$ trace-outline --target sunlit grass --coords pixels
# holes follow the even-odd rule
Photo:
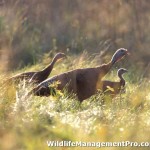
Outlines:
[[[148,1],[125,1],[115,0],[111,5],[109,1],[82,1],[80,0],[72,2],[66,1],[48,1],[33,0],[26,2],[17,0],[9,1],[2,0],[0,3],[0,150],[28,150],[41,149],[48,150],[52,149],[69,150],[73,148],[53,148],[48,147],[46,141],[51,140],[94,141],[140,141],[150,141],[150,94],[149,65],[149,33],[150,29],[148,24],[150,7]],[[22,72],[29,71],[37,71],[42,69],[50,63],[57,51],[66,52],[67,58],[56,63],[50,77],[73,69],[80,68],[93,67],[108,61],[114,50],[123,46],[129,49],[132,55],[128,60],[124,60],[113,67],[110,72],[105,78],[109,80],[118,81],[117,70],[121,66],[129,70],[124,76],[126,80],[126,92],[113,97],[107,96],[99,92],[81,103],[77,101],[75,95],[70,95],[66,92],[57,91],[57,96],[43,97],[30,96],[27,100],[25,96],[32,88],[32,86],[22,83],[17,86],[3,84],[3,79]],[[120,147],[112,147],[113,150],[120,150]],[[10,68],[14,70],[4,74],[4,71],[9,71]],[[81,149],[97,149],[95,148],[84,148]],[[78,146],[75,150],[80,150]],[[125,149],[131,149],[130,147]],[[145,147],[144,149],[150,149]]]
[[[97,94],[86,100],[81,103],[76,100],[75,96],[66,93],[58,92],[56,96],[42,97],[31,96],[27,99],[24,98],[26,94],[32,87],[22,84],[17,87],[13,85],[1,87],[0,94],[0,135],[1,133],[0,142],[0,149],[30,149],[28,150],[37,149],[62,149],[60,148],[49,148],[46,143],[47,140],[64,140],[81,141],[130,141],[150,141],[150,135],[148,134],[150,131],[150,96],[149,91],[150,87],[148,79],[140,79],[144,82],[133,82],[134,78],[129,78],[133,68],[129,69],[129,75],[128,73],[124,76],[127,81],[126,88],[126,93],[120,94],[113,98],[105,96],[99,91]],[[69,58],[56,65],[52,74],[53,75],[79,67],[79,68],[97,65],[94,61],[90,63],[90,58],[85,60],[85,58],[89,56],[84,54],[78,58],[70,55]],[[112,70],[106,78],[113,80],[118,80],[116,73],[116,69]],[[26,69],[24,70],[36,69],[36,65]],[[72,61],[69,60],[74,60],[73,64],[77,61],[76,66],[72,67]],[[42,62],[39,68],[42,68],[43,64]],[[112,149],[120,149],[115,147]],[[76,150],[81,149],[77,147]],[[1,80],[2,82],[2,75]]]

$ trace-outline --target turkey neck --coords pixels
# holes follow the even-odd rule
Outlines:
[[[52,71],[53,67],[57,60],[56,56],[55,58],[53,58],[52,62],[49,64],[51,65],[49,65],[42,70],[42,72],[46,73],[47,74],[48,74]]]
[[[125,86],[125,81],[122,75],[123,74],[118,74],[119,79],[120,77],[120,82],[121,86]]]
[[[96,69],[98,74],[101,74],[101,77],[105,76],[109,71],[113,65],[114,64],[110,61],[109,63],[105,64],[102,65],[97,67]]]

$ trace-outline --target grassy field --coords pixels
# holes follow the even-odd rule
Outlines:
[[[63,147],[48,147],[47,142],[48,140],[84,141],[100,142],[104,141],[106,142],[129,141],[146,142],[150,141],[150,95],[149,91],[150,87],[149,78],[143,78],[140,70],[137,70],[132,67],[128,67],[128,72],[124,76],[126,80],[126,93],[121,94],[114,98],[105,97],[104,103],[103,101],[104,95],[100,94],[100,92],[80,104],[75,98],[74,96],[58,92],[55,97],[37,97],[33,96],[27,99],[24,99],[25,94],[32,88],[20,83],[17,87],[12,85],[8,86],[1,86],[0,93],[0,149],[5,150],[38,150],[42,149],[46,150],[53,149],[60,149],[65,150],[73,149],[77,150],[82,149],[98,149],[95,147],[87,148],[73,147],[75,148]],[[50,76],[76,68],[90,67],[98,65],[99,58],[93,56],[89,57],[85,52],[80,56],[69,55],[67,59],[57,63]],[[24,68],[23,70],[19,70],[13,73],[14,74],[24,71],[34,70],[38,70],[50,62],[51,58],[45,55],[43,61],[39,64]],[[117,80],[116,72],[119,67],[125,66],[119,62],[117,66],[115,65],[106,78],[113,80]],[[103,149],[108,149],[119,150],[121,147],[115,147],[111,148],[100,148]],[[1,73],[1,82],[4,76]],[[124,149],[131,149],[131,147],[121,148]],[[140,149],[149,149],[148,147]],[[72,65],[76,63],[76,66]],[[137,147],[132,149],[138,149]]]
[[[32,0],[28,1],[18,0],[1,0],[0,3],[0,150],[48,150],[52,149],[59,150],[67,150],[72,149],[76,150],[85,149],[98,149],[95,147],[86,148],[74,147],[48,147],[47,142],[49,140],[70,141],[113,142],[121,141],[142,142],[146,142],[150,141],[150,71],[149,67],[150,48],[150,2],[147,0],[113,0],[113,2],[109,0],[62,0]],[[18,85],[3,85],[3,79],[24,71],[40,70],[51,62],[53,56],[58,52],[64,52],[68,58],[56,64],[52,72],[51,76],[59,74],[72,69],[81,68],[94,67],[108,62],[115,50],[122,47],[126,48],[130,51],[131,55],[114,66],[105,78],[114,81],[118,80],[116,73],[118,69],[123,67],[129,70],[124,76],[126,83],[126,93],[119,94],[114,98],[110,98],[99,92],[80,104],[77,100],[74,95],[70,95],[57,91],[56,97],[40,97],[32,96],[27,99],[24,98],[26,94],[32,87],[27,85],[23,82]],[[112,147],[110,148],[104,147],[100,149],[120,150],[120,147]],[[131,150],[131,147],[121,148],[124,149]],[[141,149],[149,149],[149,147],[142,147]],[[132,147],[132,149],[138,149],[138,147]]]

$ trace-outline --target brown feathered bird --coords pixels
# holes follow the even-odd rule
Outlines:
[[[120,81],[117,82],[109,81],[106,80],[102,81],[102,90],[105,94],[114,95],[119,94],[122,89],[124,89],[125,85],[125,81],[123,77],[123,74],[127,72],[127,70],[123,68],[120,68],[117,72],[118,78],[119,76]]]
[[[51,63],[41,71],[27,72],[19,74],[18,74],[6,80],[6,82],[13,81],[27,80],[28,81],[31,83],[32,82],[39,83],[45,80],[46,79],[47,79],[51,72],[54,66],[54,65],[56,62],[57,61],[67,56],[63,53],[57,53],[54,57]]]
[[[97,89],[99,89],[101,83],[101,79],[108,73],[112,66],[126,55],[128,54],[128,51],[126,49],[122,48],[121,48],[116,51],[111,60],[109,63],[93,68],[77,69],[57,75],[46,80],[41,83],[28,93],[28,96],[32,94],[39,96],[47,96],[51,95],[51,91],[54,91],[54,88],[50,86],[55,82],[59,81],[60,82],[57,86],[58,91],[59,90],[63,90],[65,87],[69,93],[75,93],[80,101],[82,102],[83,100],[88,98],[94,94],[96,93]]]

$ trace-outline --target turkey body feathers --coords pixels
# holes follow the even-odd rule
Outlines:
[[[30,91],[28,95],[32,94],[39,96],[46,96],[44,95],[43,94],[43,92],[44,88],[40,89],[44,86],[46,89],[47,87],[50,89],[52,88],[51,85],[54,81],[55,82],[59,81],[60,83],[57,87],[58,90],[63,90],[66,86],[66,88],[69,93],[72,92],[76,94],[79,100],[80,101],[82,102],[83,100],[88,98],[94,94],[97,90],[98,89],[102,87],[102,79],[109,71],[113,65],[114,64],[123,58],[128,52],[126,49],[122,48],[120,49],[118,49],[114,54],[111,60],[108,64],[104,64],[98,67],[92,68],[86,68],[73,70],[53,77],[46,80],[41,83],[36,87],[32,90]],[[47,95],[45,89],[45,94]],[[39,91],[43,91],[41,92]]]

